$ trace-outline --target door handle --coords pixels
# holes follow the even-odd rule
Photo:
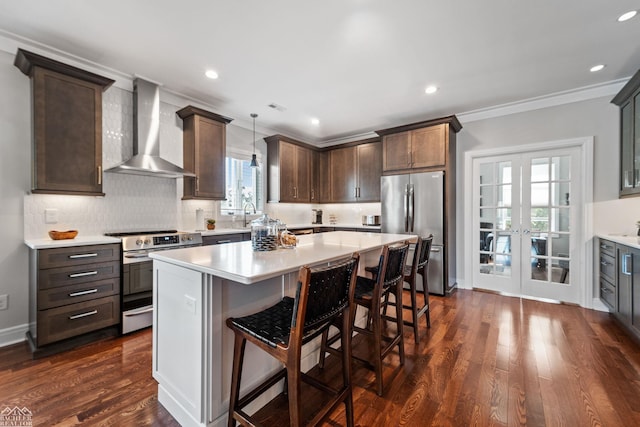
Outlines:
[[[404,220],[405,224],[404,228],[404,232],[408,232],[408,225],[409,221],[408,212],[409,208],[408,203],[409,205],[408,184],[405,188],[404,201]]]
[[[414,221],[415,223],[414,216],[414,209],[415,195],[414,191],[413,186],[411,186],[409,191],[410,195],[410,204],[409,208],[410,218],[410,231],[413,232],[414,230]]]
[[[626,275],[631,275],[633,266],[628,264],[632,263],[629,261],[632,261],[631,254],[624,254],[622,258],[622,273]]]

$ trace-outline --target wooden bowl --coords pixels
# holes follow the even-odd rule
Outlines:
[[[79,231],[75,230],[61,231],[52,230],[48,232],[48,233],[51,239],[55,240],[59,240],[72,239],[76,237]]]

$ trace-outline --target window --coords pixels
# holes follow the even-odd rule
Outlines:
[[[258,157],[259,167],[255,168],[250,167],[251,154],[231,153],[228,152],[225,159],[226,173],[225,179],[226,185],[225,190],[226,196],[226,200],[221,202],[221,209],[222,213],[232,214],[243,210],[247,203],[251,203],[255,206],[257,211],[263,211],[263,194],[262,163]]]

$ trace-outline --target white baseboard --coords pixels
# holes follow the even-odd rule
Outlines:
[[[18,343],[26,340],[26,333],[28,330],[28,324],[25,324],[3,329],[0,330],[0,347],[3,347]]]
[[[597,311],[610,312],[611,310],[598,298],[593,298],[592,305],[592,309]]]

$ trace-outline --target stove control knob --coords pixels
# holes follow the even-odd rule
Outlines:
[[[151,243],[151,240],[149,239],[145,239],[144,242],[144,244],[148,244],[147,245]]]
[[[136,241],[136,245],[138,245],[139,246],[143,244],[143,241],[141,239],[137,239]]]

